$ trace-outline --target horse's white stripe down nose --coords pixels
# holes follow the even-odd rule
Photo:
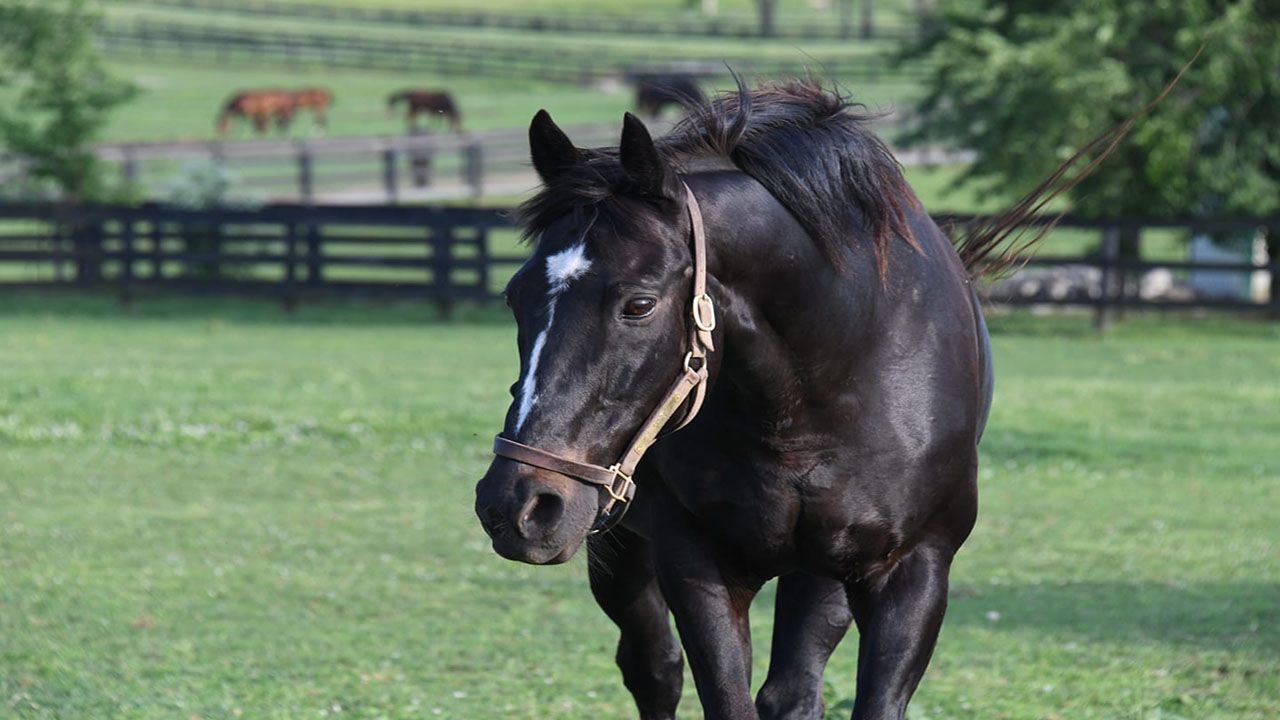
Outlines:
[[[546,328],[537,336],[532,347],[525,377],[521,386],[521,393],[515,428],[515,432],[519,432],[537,400],[537,373],[542,353],[555,316],[556,305],[559,297],[568,287],[570,283],[588,271],[592,265],[585,253],[585,243],[579,243],[547,258],[545,271],[548,284],[548,307]]]

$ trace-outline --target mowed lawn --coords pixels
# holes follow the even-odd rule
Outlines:
[[[150,300],[128,314],[106,300],[5,297],[0,303],[0,718],[620,718],[634,715],[612,663],[614,629],[589,600],[583,558],[553,569],[516,565],[495,557],[472,514],[472,487],[485,466],[515,375],[513,328],[502,316],[476,311],[443,325],[424,308],[351,305],[306,308],[290,319],[269,305]],[[1036,318],[996,317],[997,401],[984,444],[981,523],[955,564],[951,611],[933,665],[912,707],[911,718],[1272,719],[1280,709],[1280,328],[1242,321],[1130,318],[1105,339],[1091,335],[1085,318]],[[831,717],[847,717],[853,690],[855,644],[850,637],[827,673]],[[772,599],[769,590],[756,603],[757,683],[764,675]],[[701,717],[689,683],[681,717]]]

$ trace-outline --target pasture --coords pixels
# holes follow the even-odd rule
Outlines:
[[[215,119],[225,101],[237,91],[252,87],[327,87],[336,95],[326,136],[401,134],[405,131],[404,113],[387,111],[386,100],[391,93],[410,87],[438,87],[448,89],[458,101],[466,130],[523,129],[538,108],[551,108],[557,120],[567,125],[587,123],[619,123],[623,112],[633,110],[635,92],[631,86],[620,84],[604,87],[559,84],[519,78],[444,77],[430,73],[377,72],[347,69],[223,66],[121,57],[110,62],[115,73],[137,85],[140,94],[113,114],[101,136],[103,142],[214,139]],[[906,107],[915,90],[907,83],[887,80],[876,84],[845,83],[855,98],[872,108],[885,111]],[[302,114],[284,137],[305,138],[314,135],[310,114]],[[232,138],[255,137],[246,123],[237,123]],[[711,83],[711,89],[729,87],[727,82]],[[267,137],[283,137],[273,130]]]
[[[631,704],[612,665],[614,629],[589,599],[582,557],[555,569],[518,566],[495,557],[471,511],[472,487],[484,467],[516,373],[512,325],[496,311],[471,310],[445,325],[419,306],[320,305],[286,317],[268,303],[148,300],[129,313],[103,299],[29,296],[0,305],[0,716],[21,718],[591,718],[632,716]],[[1019,314],[993,319],[998,394],[985,442],[979,527],[957,560],[948,625],[910,716],[916,720],[952,718],[1265,719],[1280,716],[1280,329],[1242,321],[1136,316],[1097,338],[1082,315],[1035,319]],[[849,639],[827,673],[830,717],[848,716],[856,645]],[[772,597],[766,590],[755,604],[756,679],[763,679]],[[687,681],[682,717],[700,717],[691,682]]]
[[[515,72],[489,77],[413,65],[378,69],[327,68],[303,58],[296,67],[244,53],[199,51],[192,53],[114,47],[108,58],[113,71],[137,85],[141,93],[115,113],[102,134],[102,141],[209,139],[214,136],[214,118],[227,97],[245,88],[319,86],[330,88],[337,98],[331,114],[330,135],[366,135],[404,132],[403,116],[385,111],[387,94],[408,87],[447,88],[459,102],[466,129],[523,128],[538,107],[553,108],[560,123],[617,122],[622,112],[632,108],[634,89],[619,81],[588,85],[548,82],[546,76]],[[208,11],[123,0],[101,8],[107,25],[132,26],[139,21],[198,30],[271,32],[282,38],[315,36],[365,42],[459,43],[480,52],[499,54],[512,50],[540,56],[566,54],[602,62],[625,60],[642,65],[661,60],[698,60],[718,67],[724,59],[782,63],[823,73],[825,62],[858,74],[839,78],[856,99],[879,109],[907,108],[918,93],[915,76],[883,67],[899,48],[898,40],[882,38],[856,41],[626,35],[511,30],[491,28],[415,26],[295,17],[254,16],[237,13],[234,1]],[[592,12],[652,18],[698,18],[698,13],[677,12],[676,3],[650,1],[643,3],[591,3]],[[579,0],[542,0],[536,3],[507,1],[484,4],[488,12],[560,13],[584,10]],[[780,27],[795,18],[811,23],[834,22],[836,11],[816,12],[798,3],[779,5]],[[895,28],[903,23],[904,2],[879,2],[876,17]],[[752,4],[741,0],[719,4],[726,15],[751,17]],[[288,135],[298,138],[311,136],[310,116],[302,116]],[[414,3],[416,9],[460,8],[463,3]],[[366,8],[370,3],[348,0],[330,5]],[[724,76],[706,84],[724,88],[730,81]],[[251,136],[247,126],[237,128],[236,136]],[[750,68],[741,68],[752,81]]]

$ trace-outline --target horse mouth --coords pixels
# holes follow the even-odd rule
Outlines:
[[[533,565],[555,565],[562,564],[570,560],[576,553],[583,540],[579,540],[560,547],[549,547],[542,545],[532,545],[518,538],[507,535],[496,535],[491,538],[494,551],[500,556],[506,559]]]

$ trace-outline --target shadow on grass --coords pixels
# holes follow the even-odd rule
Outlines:
[[[483,306],[468,303],[456,305],[450,317],[445,317],[433,303],[421,300],[324,300],[301,303],[292,311],[286,310],[278,300],[239,298],[172,296],[140,296],[127,306],[111,295],[92,293],[51,293],[25,292],[0,297],[0,319],[53,317],[62,318],[138,320],[219,320],[241,324],[286,324],[387,326],[456,324],[497,326],[513,324],[509,312],[499,304]]]
[[[1028,630],[1060,638],[1119,643],[1189,644],[1209,649],[1245,649],[1270,653],[1280,652],[1280,583],[1256,581],[1176,583],[1104,581],[1075,581],[1062,583],[991,585],[954,583],[946,622],[950,625],[979,626],[995,630]]]
[[[1104,581],[1076,581],[1053,583],[976,584],[956,581],[952,584],[946,618],[946,625],[1032,633],[1059,640],[1114,643],[1192,645],[1209,650],[1245,650],[1270,655],[1280,654],[1280,582],[1175,583]],[[751,614],[767,617],[774,613],[776,584],[770,582],[753,601]],[[856,630],[846,640],[856,642]]]

